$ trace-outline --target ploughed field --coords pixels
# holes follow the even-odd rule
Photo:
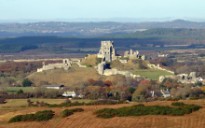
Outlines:
[[[121,104],[115,105],[97,105],[99,106],[94,105],[88,106],[66,107],[58,107],[54,108],[42,107],[26,107],[21,103],[18,109],[15,109],[15,105],[11,106],[9,110],[5,109],[5,112],[2,112],[2,105],[0,105],[0,128],[205,128],[205,100],[189,100],[185,101],[181,101],[187,104],[194,104],[202,106],[201,110],[182,116],[169,116],[155,115],[139,116],[133,117],[135,116],[125,117],[116,117],[105,119],[96,117],[95,112],[100,109],[107,108],[118,108],[126,106],[131,106],[138,103]],[[31,122],[26,122],[8,123],[8,120],[15,115],[31,113],[36,112],[43,110],[52,110],[56,112],[54,118],[48,121],[40,122],[33,121]],[[69,109],[72,108],[82,108],[85,110],[79,113],[75,113],[72,115],[62,119],[59,113],[65,109]],[[171,105],[172,101],[156,101],[154,102],[142,103],[147,106],[152,105],[158,105],[162,106],[167,105]],[[56,100],[56,103],[59,103],[59,100]]]

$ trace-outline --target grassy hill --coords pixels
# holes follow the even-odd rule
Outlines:
[[[83,60],[83,63],[92,67],[84,68],[80,68],[76,65],[75,64],[67,71],[66,71],[62,69],[58,69],[50,70],[38,73],[38,72],[32,74],[27,77],[37,86],[48,84],[63,84],[66,86],[75,87],[79,87],[81,86],[90,79],[99,80],[109,80],[115,83],[119,80],[117,79],[123,79],[124,76],[117,75],[115,76],[110,76],[108,77],[99,75],[94,67],[96,64],[96,56],[94,55],[90,55],[90,56]],[[129,60],[128,63],[124,64],[121,63],[117,60],[116,60],[112,62],[111,67],[112,68],[117,68],[118,70],[125,71],[129,71],[135,74],[142,76],[142,77],[154,80],[158,80],[159,76],[166,75],[171,75],[171,74],[165,71],[149,69],[146,65],[147,63],[146,61],[138,60]]]
[[[97,74],[96,70],[93,68],[78,68],[76,64],[75,66],[74,66],[70,69],[67,71],[66,71],[62,69],[58,69],[50,70],[38,73],[34,73],[27,77],[31,80],[38,86],[44,84],[44,83],[57,84],[64,84],[66,86],[73,86],[78,87],[83,85],[83,82],[87,81],[87,80],[92,78],[93,79],[101,79],[101,76]]]
[[[160,76],[170,75],[174,75],[170,73],[169,72],[156,69],[149,69],[147,66],[148,61],[147,63],[147,61],[139,60],[129,60],[128,63],[124,64],[121,63],[117,60],[116,60],[112,62],[111,67],[114,68],[118,69],[119,70],[126,70],[131,72],[137,75],[141,75],[139,76],[153,80],[158,80]]]

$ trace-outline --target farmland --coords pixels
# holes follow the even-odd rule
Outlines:
[[[194,104],[202,106],[202,107],[203,108],[196,112],[183,116],[151,116],[151,115],[135,117],[116,117],[109,119],[105,119],[97,118],[95,114],[94,113],[95,111],[104,108],[119,108],[125,106],[130,106],[138,103],[123,104],[117,105],[110,105],[88,106],[79,106],[85,110],[85,111],[80,113],[76,113],[66,118],[63,118],[59,115],[61,111],[65,109],[66,108],[52,108],[52,109],[56,114],[52,120],[45,122],[34,122],[36,121],[31,122],[11,123],[7,123],[8,120],[12,117],[19,114],[24,114],[38,111],[47,109],[49,108],[43,107],[29,107],[26,109],[23,108],[18,110],[5,113],[0,115],[0,128],[39,128],[37,127],[46,128],[67,128],[69,125],[69,128],[197,128],[204,128],[205,124],[205,100],[189,100],[185,101],[182,101],[188,104]],[[153,105],[171,105],[172,101],[154,101],[156,102],[152,102],[144,103],[146,106]],[[67,107],[70,108],[76,108],[74,107]],[[56,103],[58,102],[57,100]]]

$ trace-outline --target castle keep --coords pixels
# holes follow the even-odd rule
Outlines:
[[[101,47],[99,53],[98,52],[97,57],[102,59],[103,60],[101,61],[110,62],[116,59],[116,54],[115,49],[113,45],[113,41],[101,41]]]

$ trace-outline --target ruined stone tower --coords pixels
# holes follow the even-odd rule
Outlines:
[[[113,41],[101,41],[101,47],[99,53],[97,55],[98,58],[102,58],[103,60],[103,61],[107,62],[111,62],[111,61],[116,59],[116,55],[114,46],[113,45]]]

